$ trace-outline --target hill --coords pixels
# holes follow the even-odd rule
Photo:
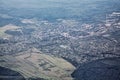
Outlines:
[[[120,80],[120,58],[105,58],[107,59],[102,59],[90,62],[83,64],[77,69],[76,69],[72,75],[75,79],[76,77],[76,80],[81,80],[79,79],[86,80]]]
[[[74,70],[76,68],[65,60],[60,58],[56,58],[56,57],[43,54],[42,54],[39,52],[35,49],[30,49],[30,50],[22,52],[16,55],[8,55],[0,56],[0,66],[11,69],[12,70],[16,71],[20,73],[22,75],[27,79],[32,77],[33,78],[41,78],[49,80],[49,79],[56,80],[72,80],[71,76],[70,75]],[[36,52],[34,51],[36,50]]]

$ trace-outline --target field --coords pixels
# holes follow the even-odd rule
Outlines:
[[[75,67],[66,61],[60,58],[58,58],[51,56],[43,54],[41,54],[41,53],[37,51],[36,53],[34,48],[34,51],[32,48],[32,51],[30,50],[20,53],[16,55],[12,55],[0,56],[0,66],[5,67],[18,72],[22,74],[25,78],[31,78],[29,77],[36,78],[42,78],[46,79],[50,80],[48,79],[59,80],[72,80],[72,77],[71,79],[70,74],[74,71]]]
[[[0,37],[5,38],[7,38],[11,36],[11,35],[5,33],[5,31],[10,30],[15,30],[19,28],[20,27],[10,24],[7,25],[2,27],[0,27]]]

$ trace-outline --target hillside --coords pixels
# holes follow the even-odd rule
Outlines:
[[[74,71],[72,75],[75,79],[76,77],[76,80],[81,80],[79,79],[86,80],[120,80],[120,58],[105,58],[107,59],[103,59],[97,60],[83,64],[80,66],[79,67],[79,68]]]
[[[4,67],[0,67],[0,80],[25,80],[25,79],[21,74],[17,72]],[[9,77],[9,78],[8,79],[8,77]]]
[[[58,58],[51,56],[43,54],[42,54],[39,52],[38,51],[36,52],[29,50],[28,51],[22,52],[16,55],[12,55],[0,56],[0,66],[11,69],[12,70],[19,72],[21,74],[27,79],[32,77],[33,78],[43,78],[49,80],[49,79],[58,80],[72,80],[71,76],[69,75],[74,71],[75,67],[66,61],[60,58]],[[36,50],[35,48],[34,50]]]

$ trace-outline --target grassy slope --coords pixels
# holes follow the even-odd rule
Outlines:
[[[72,79],[70,75],[75,68],[75,67],[66,61],[60,58],[58,58],[51,56],[43,54],[36,52],[34,52],[30,53],[30,51],[26,51],[26,52],[21,53],[18,55],[14,56],[8,55],[4,56],[0,56],[0,66],[4,67],[17,71],[22,74],[25,78],[33,77],[49,79],[58,80],[72,80]]]

